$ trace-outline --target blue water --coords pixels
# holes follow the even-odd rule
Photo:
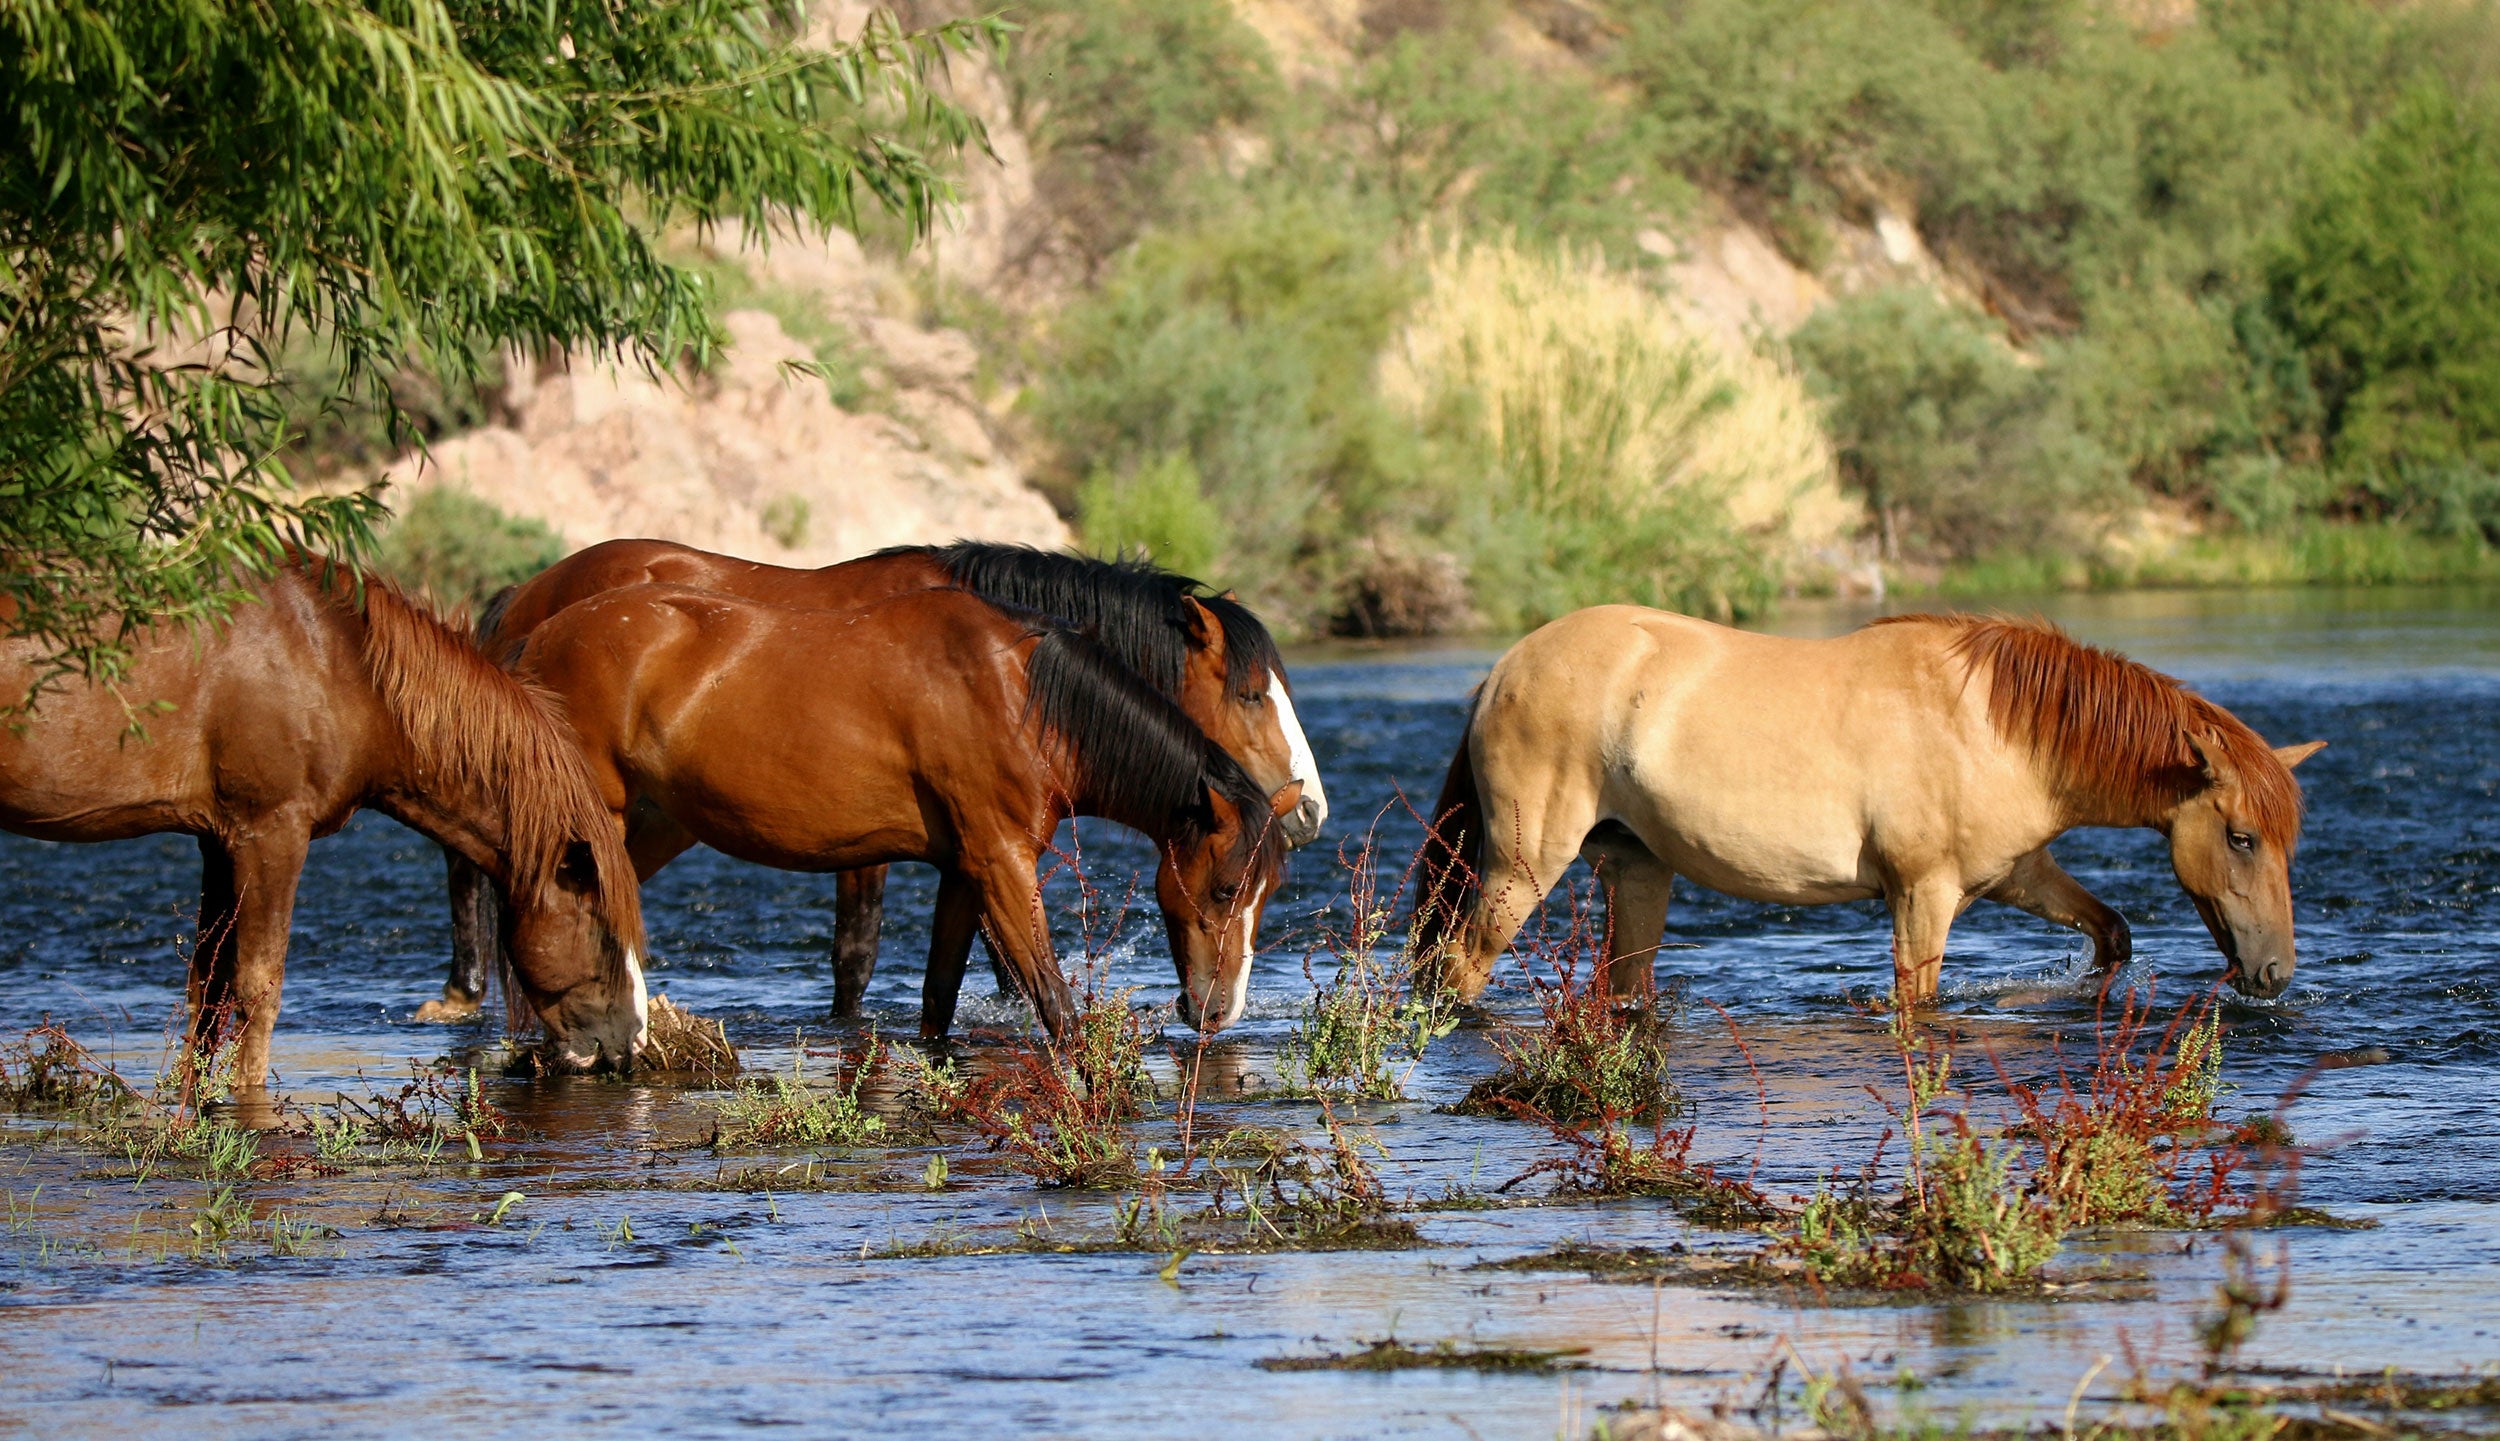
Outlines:
[[[637,1085],[506,1083],[500,1102],[547,1137],[527,1158],[445,1166],[398,1181],[267,1183],[255,1195],[319,1215],[345,1232],[327,1257],[200,1260],[48,1254],[39,1239],[153,1226],[145,1208],[191,1205],[197,1183],[112,1181],[57,1146],[0,1149],[0,1187],[42,1219],[0,1242],[0,1417],[72,1433],[366,1434],[583,1428],[701,1436],[771,1421],[845,1434],[952,1425],[1056,1435],[1548,1435],[1601,1402],[1659,1392],[1698,1401],[1757,1388],[1779,1345],[1880,1375],[1905,1365],[1935,1377],[1928,1404],[2041,1420],[2122,1336],[2147,1355],[2182,1357],[2215,1263],[2174,1236],[2078,1237],[2069,1262],[2110,1254],[2141,1277],[2125,1296],[1805,1310],[1759,1296],[1460,1268],[1577,1237],[1651,1245],[1694,1234],[1658,1204],[1630,1202],[1430,1214],[1425,1251],[1192,1258],[1174,1287],[1136,1254],[862,1260],[862,1245],[1033,1222],[1102,1228],[1113,1198],[1040,1192],[971,1145],[949,1143],[955,1190],[914,1191],[928,1145],[855,1159],[883,1190],[760,1196],[708,1187],[720,1159],[669,1147],[703,1132],[705,1098]],[[2294,1077],[2310,1078],[2286,1117],[2309,1144],[2300,1198],[2382,1228],[2288,1232],[2295,1300],[2262,1324],[2253,1358],[2290,1366],[2461,1370],[2500,1360],[2500,995],[2500,597],[2469,591],[2064,598],[2045,605],[2075,632],[2185,677],[2275,741],[2331,741],[2301,772],[2311,811],[2294,878],[2302,962],[2289,994],[2270,1004],[2226,1000],[2228,1112],[2263,1110]],[[1869,1157],[1888,1119],[1863,1087],[1899,1088],[1880,1029],[1851,1006],[1889,985],[1888,930],[1880,906],[1769,907],[1680,889],[1660,967],[1693,997],[1676,1038],[1704,1154],[1793,1192]],[[1293,673],[1334,813],[1269,912],[1248,1021],[1213,1051],[1221,1074],[1265,1077],[1309,987],[1304,955],[1345,912],[1348,855],[1368,830],[1393,871],[1418,836],[1399,794],[1428,807],[1489,647],[1306,652]],[[491,1027],[420,1027],[409,1014],[438,991],[447,940],[438,852],[388,821],[366,816],[315,849],[302,887],[277,1056],[283,1085],[309,1099],[491,1037]],[[145,1067],[178,1004],[198,859],[179,837],[77,848],[0,837],[0,1035],[51,1016]],[[756,1064],[784,1063],[794,1031],[829,1036],[831,878],[767,872],[696,850],[647,887],[654,988],[727,1024]],[[2037,1074],[2054,1039],[2089,1035],[2080,937],[1983,903],[1955,928],[1945,1005],[1967,1040]],[[1491,1189],[1553,1151],[1524,1127],[1433,1112],[1493,1066],[1485,1031],[1439,1045],[1410,1082],[1413,1104],[1368,1108],[1393,1193]],[[2062,864],[2134,924],[2139,982],[2174,1004],[2211,986],[2221,965],[2152,833],[2078,833],[2055,847]],[[1573,1377],[1262,1372],[1254,1360],[1391,1335],[1587,1347],[1599,1370]],[[1175,988],[1146,893],[1123,927],[1087,941],[1064,879],[1054,885],[1062,954],[1157,1002]],[[897,867],[872,1010],[889,1031],[914,1020],[931,873]],[[1068,832],[1088,874],[1116,898],[1150,857],[1117,829],[1089,823]],[[469,1226],[508,1187],[537,1232]],[[973,1024],[1017,1024],[975,967]],[[1858,614],[1796,607],[1781,629],[1834,631]],[[2320,1054],[2373,1047],[2387,1062],[2309,1074]],[[1755,1087],[1710,1001],[1749,1039],[1769,1097]],[[1310,1124],[1310,1106],[1260,1105],[1239,1118]],[[1515,976],[1492,994],[1496,1010],[1528,1009]],[[375,1222],[387,1204],[422,1224]]]

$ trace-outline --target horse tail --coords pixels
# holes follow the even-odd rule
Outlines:
[[[1475,775],[1470,744],[1480,690],[1470,701],[1466,719],[1435,810],[1427,820],[1427,833],[1417,867],[1418,879],[1411,925],[1417,958],[1430,964],[1458,929],[1478,883],[1485,811]]]

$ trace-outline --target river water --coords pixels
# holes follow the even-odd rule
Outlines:
[[[0,1245],[0,1428],[69,1434],[543,1434],[550,1428],[696,1437],[774,1423],[845,1435],[931,1427],[1082,1437],[1582,1434],[1604,1404],[1631,1398],[1750,1399],[1780,1365],[1921,1378],[1917,1406],[2002,1423],[2054,1423],[2089,1372],[2098,1399],[2129,1369],[2184,1366],[2219,1271],[2211,1239],[2145,1232],[2070,1237],[2061,1268],[2100,1279],[2055,1296],[1825,1307],[1788,1294],[1608,1283],[1567,1272],[1469,1270],[1564,1242],[1729,1244],[1648,1200],[1422,1212],[1423,1248],[1188,1257],[1167,1280],[1161,1254],[876,1255],[913,1242],[1107,1233],[1117,1194],[1041,1191],[961,1137],[828,1157],[853,1189],[746,1190],[720,1178],[747,1165],[804,1166],[805,1154],[723,1157],[699,1147],[712,1097],[648,1084],[489,1082],[532,1140],[387,1175],[252,1183],[255,1209],[316,1219],[340,1233],[296,1257],[241,1243],[220,1259],[166,1243],[204,1196],[198,1180],[127,1177],[19,1121],[0,1157],[12,1222]],[[2061,597],[2036,604],[2078,634],[2185,677],[2275,741],[2330,740],[2302,772],[2311,810],[2294,877],[2302,963],[2283,999],[2226,1005],[2225,1113],[2259,1112],[2308,1074],[2284,1118],[2309,1146],[2299,1200],[2376,1229],[2285,1228],[2292,1299],[2262,1321],[2246,1360],[2308,1371],[2476,1371],[2500,1352],[2500,594],[2440,590]],[[1900,1071],[1881,1026],[1854,1006],[1889,985],[1887,923],[1874,904],[1800,910],[1743,903],[1680,888],[1660,972],[1687,988],[1675,1062],[1704,1156],[1788,1195],[1874,1155]],[[1268,1079],[1309,987],[1303,955],[1345,906],[1348,873],[1333,857],[1375,827],[1379,852],[1401,864],[1418,834],[1396,797],[1429,803],[1490,648],[1307,651],[1293,672],[1334,815],[1268,914],[1249,1019],[1210,1051],[1213,1089]],[[308,1104],[405,1076],[409,1064],[492,1042],[493,1027],[415,1025],[447,950],[438,853],[391,822],[366,816],[315,849],[302,888],[276,1060],[284,1090]],[[52,1017],[145,1074],[178,1001],[198,863],[184,839],[70,848],[0,836],[0,1035]],[[831,879],[767,872],[697,850],[647,887],[655,989],[727,1025],[754,1067],[844,1039],[826,1025]],[[1955,929],[1944,1005],[1973,1060],[2091,1042],[2084,941],[1986,904]],[[1539,1130],[1436,1111],[1494,1066],[1489,1031],[1470,1028],[1433,1047],[1399,1103],[1362,1107],[1393,1196],[1487,1193],[1556,1151]],[[2151,833],[2078,833],[2056,847],[2062,864],[2134,923],[2140,983],[2176,1004],[2212,985],[2220,963]],[[1348,1350],[1386,1338],[1586,1351],[1572,1373],[1266,1371],[1257,1360]],[[889,1032],[912,1026],[931,877],[898,867],[872,1006]],[[1174,981],[1149,911],[1095,947],[1111,983],[1165,1001]],[[1089,876],[1117,892],[1145,852],[1092,823],[1073,831]],[[1212,1121],[1313,1126],[1309,1102],[1211,1103]],[[1776,628],[1828,634],[1864,613],[1799,605]],[[1014,1026],[1017,1010],[991,997],[968,1007],[975,1025]],[[1524,986],[1491,992],[1495,1012],[1531,1014]],[[1762,1071],[1762,1100],[1729,1032],[1723,1006]],[[946,1190],[919,1184],[932,1153],[949,1160]],[[2324,1052],[2385,1062],[2311,1072]],[[517,1189],[504,1225],[477,1220]]]

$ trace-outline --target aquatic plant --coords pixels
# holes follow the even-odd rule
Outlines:
[[[1613,952],[1611,930],[1590,918],[1588,896],[1575,896],[1569,924],[1522,942],[1523,964],[1541,1012],[1541,1026],[1504,1025],[1492,1043],[1503,1059],[1499,1071],[1473,1085],[1455,1109],[1462,1114],[1515,1116],[1549,1123],[1658,1122],[1681,1108],[1669,1076],[1669,1047],[1655,1007],[1633,1008],[1609,994],[1604,960]]]
[[[2156,1035],[2151,1000],[2131,991],[2121,998],[2117,1017],[2096,1016],[2094,1058],[2080,1085],[2061,1062],[2054,1083],[2004,1082],[2022,1117],[2009,1134],[2038,1146],[2041,1156],[2029,1175],[2029,1187],[2070,1226],[2122,1224],[2165,1226],[2208,1224],[2220,1213],[2246,1211],[2253,1198],[2231,1182],[2259,1128],[2250,1129],[2247,1138],[2224,1134],[2212,1111],[2220,1089],[2222,1046],[2219,1013],[2209,1000],[2185,1004]],[[2203,1159],[2201,1175],[2189,1163]]]
[[[2055,1255],[2066,1226],[2058,1208],[2029,1194],[2014,1172],[2020,1148],[1982,1135],[1970,1120],[1967,1094],[1961,1110],[1939,1116],[1934,1109],[1951,1084],[1952,1054],[1942,1043],[1904,1040],[1900,1051],[1908,1095],[1900,1106],[1885,1103],[1902,1122],[1909,1144],[1903,1191],[1889,1203],[1878,1203],[1867,1193],[1877,1164],[1871,1161],[1855,1190],[1835,1190],[1828,1182],[1790,1223],[1776,1228],[1766,1255],[1792,1257],[1820,1284],[1851,1288],[1997,1290],[2028,1280]]]
[[[1003,1061],[971,1083],[959,1103],[959,1114],[1019,1169],[1044,1185],[1085,1187],[1105,1185],[1135,1174],[1133,1142],[1127,1123],[1143,1114],[1149,1083],[1142,1065],[1146,1028],[1125,993],[1087,995],[1065,1045],[1018,1043]]]
[[[9,1110],[92,1113],[113,1109],[137,1100],[135,1090],[110,1066],[69,1035],[65,1028],[48,1019],[19,1038],[0,1046],[0,1106]]]
[[[1411,889],[1414,867],[1424,861],[1421,850],[1384,897],[1372,834],[1350,858],[1341,848],[1339,862],[1349,875],[1349,920],[1344,927],[1323,925],[1320,947],[1336,961],[1330,981],[1320,984],[1307,955],[1303,966],[1315,989],[1297,1026],[1279,1052],[1278,1069],[1290,1088],[1310,1092],[1326,1091],[1369,1099],[1397,1100],[1429,1046],[1456,1028],[1455,1008],[1438,992],[1426,993],[1414,984],[1418,917],[1410,916],[1402,942],[1393,949],[1395,897]]]
[[[872,1029],[864,1050],[845,1082],[838,1076],[830,1088],[811,1086],[806,1075],[806,1048],[795,1041],[790,1071],[743,1082],[718,1106],[719,1122],[713,1140],[714,1146],[856,1146],[874,1141],[886,1132],[885,1120],[867,1110],[861,1093],[878,1064],[883,1049]]]
[[[1422,1239],[1412,1220],[1395,1215],[1381,1178],[1365,1152],[1387,1155],[1373,1133],[1342,1124],[1324,1099],[1321,1112],[1328,1144],[1317,1147],[1292,1134],[1266,1129],[1237,1129],[1226,1137],[1229,1152],[1249,1165],[1209,1164],[1211,1204],[1203,1220],[1220,1221],[1229,1216],[1228,1197],[1239,1201],[1244,1244],[1259,1248],[1284,1247],[1315,1249],[1415,1245]]]

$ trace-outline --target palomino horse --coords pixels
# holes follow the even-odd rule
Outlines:
[[[1092,633],[1115,657],[1172,699],[1268,793],[1299,780],[1304,798],[1280,825],[1288,846],[1314,840],[1326,815],[1326,798],[1271,635],[1254,614],[1227,595],[1210,595],[1195,581],[1143,562],[1112,562],[1019,546],[974,542],[892,549],[817,571],[757,564],[658,540],[613,540],[579,551],[496,600],[479,625],[486,649],[508,662],[539,624],[566,606],[628,585],[659,582],[790,606],[842,611],[909,591],[954,586],[1013,607],[1038,612]],[[886,869],[865,866],[837,876],[834,1013],[855,1016],[876,962]],[[443,1002],[428,1011],[449,1017],[467,1013],[483,993],[492,899],[456,861],[451,867],[455,950]]]
[[[251,585],[257,596],[213,630],[163,629],[142,639],[130,674],[117,689],[76,682],[47,693],[19,726],[0,726],[0,828],[55,841],[105,841],[171,831],[197,836],[203,859],[202,897],[188,991],[193,1055],[229,1024],[239,1029],[234,1076],[247,1087],[265,1084],[296,888],[309,840],[336,832],[360,805],[374,807],[429,837],[493,877],[515,902],[503,936],[527,998],[547,1026],[549,1058],[565,1069],[630,1065],[646,1034],[638,893],[621,840],[566,727],[541,700],[474,650],[466,637],[379,582],[321,561],[302,561]],[[18,696],[33,679],[34,645],[17,640],[0,647],[0,691]]]
[[[641,585],[571,605],[533,631],[516,670],[563,698],[609,807],[629,825],[628,846],[644,876],[698,841],[739,859],[790,870],[841,870],[913,859],[938,865],[941,879],[924,990],[923,1035],[947,1033],[975,928],[986,936],[1054,1036],[1064,1035],[1074,1010],[1051,948],[1035,870],[1067,815],[1100,815],[1152,836],[1163,852],[1156,886],[1180,982],[1182,1019],[1214,1031],[1240,1012],[1258,919],[1282,867],[1277,820],[1301,800],[1292,782],[1271,797],[1176,707],[1084,635],[953,590],[917,590],[844,613],[786,607],[671,586]]]
[[[1612,894],[1611,991],[1626,995],[1646,987],[1676,875],[1748,900],[1797,905],[1883,897],[1892,914],[1895,999],[1903,1007],[1933,1002],[1951,922],[1975,898],[1996,900],[2090,935],[2104,970],[2129,960],[2127,923],[2055,865],[2046,846],[2074,826],[2148,826],[2168,836],[2175,870],[2229,964],[2226,979],[2252,996],[2278,995],[2294,970],[2289,866],[2300,830],[2301,796],[2290,770],[2325,743],[2270,749],[2246,724],[2167,677],[2042,624],[1964,616],[1904,615],[1831,640],[1778,639],[1642,608],[1607,605],[1570,614],[1517,643],[1482,684],[1447,779],[1419,900],[1425,946],[1445,984],[1470,1001],[1485,987],[1494,962],[1576,853],[1587,856]]]

